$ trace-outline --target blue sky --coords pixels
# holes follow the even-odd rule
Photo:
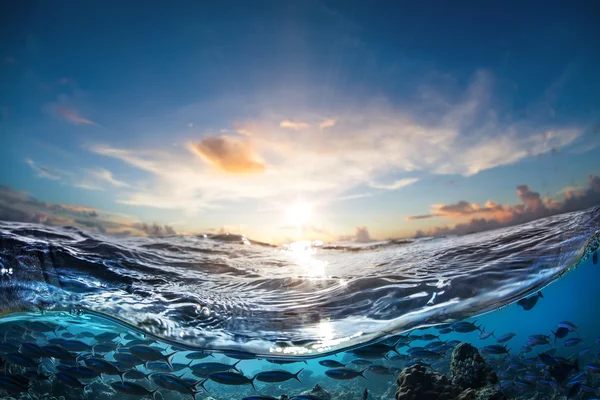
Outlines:
[[[108,232],[132,231],[140,222],[169,224],[179,232],[237,230],[268,241],[352,237],[357,227],[366,227],[372,238],[411,236],[418,230],[433,234],[478,217],[504,224],[566,210],[565,198],[579,199],[579,206],[594,204],[596,192],[593,176],[600,173],[600,79],[596,70],[600,62],[600,29],[597,24],[598,6],[590,2],[537,6],[520,3],[499,3],[479,9],[466,2],[397,3],[289,1],[153,4],[66,1],[18,3],[3,18],[0,52],[0,122],[2,171],[0,181],[7,193],[18,193],[23,204],[15,205],[15,195],[6,195],[1,216],[9,219],[16,208],[19,217],[49,223],[85,222],[88,227],[109,226]],[[97,210],[99,217],[73,215],[73,205]],[[65,205],[57,219],[48,209],[51,204]],[[46,203],[41,207],[22,199],[37,199]],[[529,187],[517,193],[518,185]]]

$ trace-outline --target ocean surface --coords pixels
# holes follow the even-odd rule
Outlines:
[[[239,399],[251,396],[295,396],[318,385],[341,399],[392,399],[397,388],[395,381],[402,368],[419,361],[438,372],[448,374],[448,356],[459,341],[470,342],[478,348],[500,343],[508,350],[492,363],[502,374],[499,385],[509,398],[532,398],[530,393],[543,393],[542,398],[567,395],[570,387],[551,375],[547,366],[521,362],[550,347],[557,363],[576,358],[589,382],[579,382],[573,398],[597,398],[596,371],[590,366],[597,362],[600,336],[597,249],[600,243],[600,208],[559,215],[508,228],[461,236],[361,243],[298,242],[274,247],[236,234],[157,237],[110,237],[73,228],[0,221],[0,356],[5,375],[0,375],[0,398],[18,398],[25,395],[37,398],[123,398],[153,396],[167,399],[190,398]],[[122,375],[106,372],[88,377],[77,368],[87,366],[96,358],[112,364]],[[147,390],[119,386],[123,373],[133,369],[146,376],[134,381]],[[536,347],[528,337],[537,334],[550,336],[546,347],[523,352],[522,348]],[[225,377],[213,376],[201,364],[209,362],[224,364]],[[441,360],[411,354],[411,347],[434,349]],[[565,321],[573,324],[565,338],[551,336]],[[335,375],[341,367],[362,373],[348,380]],[[519,384],[534,369],[540,378],[532,385]],[[160,373],[188,381],[166,383]],[[124,362],[119,354],[134,355],[139,362]],[[529,309],[516,302],[526,297],[534,305]],[[458,320],[474,326],[472,330],[458,328]],[[511,370],[515,357],[526,367]],[[497,340],[505,333],[514,333],[507,341]],[[563,345],[570,338],[582,338]]]

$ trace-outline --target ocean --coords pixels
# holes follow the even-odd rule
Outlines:
[[[73,228],[0,221],[0,399],[122,399],[134,398],[175,399],[323,399],[530,399],[599,398],[600,372],[599,270],[600,207],[541,219],[523,225],[467,235],[360,243],[299,242],[276,246],[231,234],[180,235],[165,237],[110,237]]]

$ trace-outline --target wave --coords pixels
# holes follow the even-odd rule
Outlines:
[[[214,235],[113,238],[68,227],[61,228],[26,223],[0,222],[0,311],[69,310],[87,310],[131,325],[152,335],[190,347],[217,350],[242,349],[257,355],[313,356],[349,348],[419,327],[455,321],[494,310],[529,295],[552,282],[587,258],[600,244],[600,208],[539,219],[523,225],[464,236],[414,240],[398,240],[366,244],[301,242],[278,246],[253,241],[241,235]]]

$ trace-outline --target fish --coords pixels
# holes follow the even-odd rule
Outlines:
[[[550,337],[547,335],[535,334],[537,335],[532,335],[528,337],[528,342],[532,344],[533,345],[542,345],[546,344],[550,345],[549,340]]]
[[[135,345],[129,347],[131,354],[140,359],[146,361],[155,361],[164,360],[172,369],[171,358],[178,352],[175,352],[165,355],[159,350],[157,348],[146,345]]]
[[[558,324],[559,329],[561,327],[566,328],[569,332],[573,332],[578,330],[578,328],[576,325],[569,321],[563,321]]]
[[[532,351],[533,350],[532,347],[528,346],[524,346],[520,349],[520,353],[524,353],[525,354]]]
[[[126,371],[121,371],[117,366],[110,362],[106,360],[100,358],[94,357],[89,358],[84,360],[85,365],[89,368],[95,371],[105,375],[117,375],[121,377],[121,381],[123,376]]]
[[[212,356],[212,354],[201,351],[194,351],[196,352],[192,352],[185,355],[185,358],[193,360],[198,360],[203,359],[209,356]]]
[[[592,350],[592,348],[590,347],[588,347],[583,349],[579,352],[579,356],[583,356]]]
[[[56,324],[45,323],[40,321],[30,321],[25,324],[27,329],[33,332],[42,333],[48,333],[53,332],[58,338],[57,331],[62,327]]]
[[[218,372],[210,374],[207,378],[215,382],[227,385],[237,385],[235,386],[250,384],[255,391],[256,389],[254,385],[254,379],[257,377],[249,378],[239,373],[226,371],[224,372]]]
[[[101,354],[105,354],[111,352],[116,351],[119,346],[117,343],[111,342],[107,342],[103,343],[99,343],[94,345],[91,349],[93,354],[95,355],[97,353]]]
[[[133,382],[126,381],[122,382],[117,381],[111,383],[111,387],[116,391],[127,395],[138,396],[153,396],[158,389],[155,389],[151,391],[140,385]]]
[[[127,353],[116,353],[112,355],[115,360],[131,366],[140,365],[144,363],[144,361],[138,358],[131,354]]]
[[[364,388],[362,395],[361,400],[367,400],[368,398],[368,392],[367,388]]]
[[[221,372],[232,370],[238,371],[237,366],[241,360],[238,360],[237,362],[231,365],[229,364],[215,362],[205,363],[201,363],[189,366],[195,376],[202,377],[206,377],[212,373]]]
[[[580,338],[573,338],[565,340],[564,345],[566,347],[572,347],[577,345],[583,342],[584,341]]]
[[[241,400],[280,400],[280,397],[276,397],[265,395],[256,395],[252,396],[245,397]]]
[[[598,263],[598,252],[594,252],[592,256],[592,260],[594,265],[597,265]]]
[[[368,360],[362,359],[353,359],[355,360],[351,360],[350,363],[355,364],[360,366],[371,365],[372,363],[373,362]],[[393,359],[395,357],[397,356],[395,356],[391,358]],[[392,360],[394,361],[396,360]]]
[[[435,359],[439,359],[443,357],[443,355],[439,353],[434,352],[430,350],[424,349],[418,349],[414,351],[412,351],[408,354],[414,359],[428,359],[432,360]]]
[[[16,353],[19,351],[19,347],[16,345],[8,343],[0,343],[0,354],[5,353],[3,354],[10,353]]]
[[[226,351],[222,351],[221,353],[227,357],[239,360],[252,360],[257,358],[254,354],[242,351],[230,350]]]
[[[385,376],[392,375],[392,373],[389,368],[381,365],[372,365],[368,367],[368,371],[372,372],[376,374]]]
[[[569,362],[562,361],[555,365],[549,367],[548,371],[550,375],[554,378],[556,382],[560,384],[566,380],[569,374],[572,370],[579,371],[579,367],[576,359],[573,364],[567,363]]]
[[[11,394],[15,394],[27,392],[29,390],[29,386],[30,380],[23,376],[16,374],[11,374],[7,375],[0,375],[0,388],[7,392]]]
[[[103,332],[103,333],[95,335],[95,339],[99,342],[105,342],[112,341],[117,338],[119,337],[120,339],[120,333],[114,332]]]
[[[400,354],[394,346],[387,345],[382,343],[376,343],[374,344],[351,350],[351,353],[359,357],[364,358],[377,358],[386,357],[387,353],[391,351],[396,352],[394,353]]]
[[[366,368],[360,371],[355,370],[347,368],[339,368],[335,369],[330,369],[324,372],[329,377],[338,380],[346,380],[353,379],[360,376],[365,379],[368,379],[362,374],[369,368]]]
[[[136,380],[145,379],[149,380],[149,375],[150,377],[151,373],[146,374],[134,368],[124,373],[124,378]]]
[[[84,389],[88,385],[81,382],[75,377],[67,373],[59,372],[55,374],[55,378],[59,381],[71,387],[80,389]]]
[[[36,369],[40,365],[40,361],[35,361],[31,358],[22,354],[14,353],[8,353],[5,358],[8,364],[16,365],[21,366],[27,368],[31,368]]]
[[[276,370],[259,372],[259,373],[255,375],[253,379],[263,382],[267,382],[271,383],[282,382],[286,381],[290,379],[294,379],[301,383],[302,383],[298,376],[304,369],[300,369],[296,374],[283,370]]]
[[[302,362],[306,363],[306,361],[302,360],[295,359],[277,358],[265,358],[264,360],[270,363],[281,365],[293,364],[295,363]]]
[[[517,305],[521,306],[525,311],[528,311],[532,309],[537,303],[539,299],[540,298],[544,298],[541,291],[538,291],[536,295],[522,299],[517,302]]]
[[[160,387],[176,391],[183,394],[187,394],[191,395],[195,397],[198,392],[196,389],[198,385],[201,387],[206,391],[207,391],[204,385],[205,381],[200,382],[196,385],[192,385],[187,381],[176,376],[169,374],[161,374],[152,374],[152,379],[155,384]]]
[[[474,331],[477,330],[481,331],[481,326],[476,326],[474,322],[460,321],[453,324],[452,323],[452,328],[455,332],[460,333],[469,333]]]
[[[58,343],[54,342],[54,344],[58,345],[63,348],[69,351],[77,352],[88,351],[91,347],[91,346],[85,343],[78,340],[72,339],[66,339],[62,338],[60,339],[56,339],[60,342]]]
[[[596,374],[600,373],[600,364],[594,363],[590,364],[589,363],[586,367],[589,372]]]
[[[489,346],[485,346],[482,350],[483,353],[491,354],[495,355],[508,354],[510,350],[505,346],[497,345],[487,345]]]
[[[517,335],[514,333],[506,333],[508,334],[501,335],[501,336],[496,338],[497,343],[504,343],[510,340]]]
[[[21,345],[20,352],[23,354],[30,357],[38,358],[47,357],[46,353],[43,350],[40,346],[34,343],[24,343]]]
[[[566,398],[568,399],[576,396],[579,392],[581,387],[581,383],[577,383],[572,386],[571,387],[566,394]]]
[[[430,341],[436,339],[440,340],[438,335],[428,334],[424,334],[423,336],[422,334],[421,340],[426,341]]]
[[[484,327],[478,337],[481,340],[485,340],[490,337],[490,336],[495,337],[494,332],[496,331],[489,332],[485,332],[485,327]]]
[[[445,327],[447,328],[443,328],[439,330],[439,333],[442,334],[448,334],[454,331],[453,330],[453,329],[449,327]]]
[[[569,329],[562,327],[559,326],[556,331],[552,331],[551,329],[552,334],[555,336],[554,343],[556,343],[557,338],[560,339],[561,339],[567,336],[569,332]]]
[[[86,366],[69,366],[59,365],[55,368],[60,371],[68,374],[80,379],[93,379],[99,377],[100,373]]]
[[[544,353],[540,353],[539,355],[538,353],[538,357],[542,362],[543,364],[547,366],[556,365],[558,362],[553,357],[548,354]]]
[[[346,366],[346,365],[339,362],[335,360],[320,360],[318,363],[323,366],[327,367],[328,368],[342,368]]]

